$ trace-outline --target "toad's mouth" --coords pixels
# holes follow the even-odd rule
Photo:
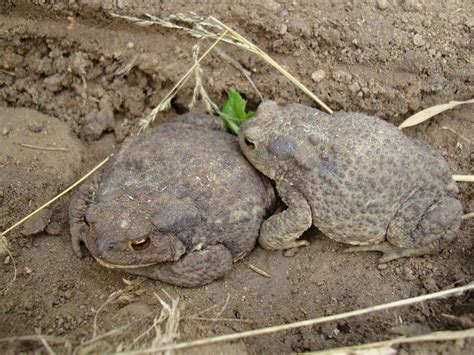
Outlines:
[[[159,262],[146,263],[142,264],[135,265],[117,264],[111,263],[104,260],[98,257],[94,256],[93,256],[96,261],[103,266],[108,268],[111,269],[135,269],[142,268],[158,264]]]

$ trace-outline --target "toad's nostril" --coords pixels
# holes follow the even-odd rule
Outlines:
[[[252,142],[247,138],[244,139],[244,140],[247,147],[249,147],[251,149],[255,149],[255,144]]]
[[[148,237],[145,237],[134,240],[131,241],[131,247],[136,251],[140,251],[146,249],[150,244],[150,237],[146,236]]]

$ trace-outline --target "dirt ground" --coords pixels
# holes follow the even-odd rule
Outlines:
[[[140,118],[157,104],[192,64],[192,47],[197,40],[177,30],[154,27],[139,27],[108,15],[108,11],[133,15],[148,13],[161,17],[192,11],[205,17],[213,15],[256,43],[325,101],[332,108],[375,114],[396,124],[418,110],[439,103],[472,98],[474,78],[473,61],[474,4],[461,0],[438,1],[406,0],[350,1],[283,1],[263,0],[254,5],[241,0],[213,2],[207,1],[77,1],[39,5],[7,0],[0,4],[0,230],[4,230],[66,187],[113,151],[115,146],[137,129]],[[439,255],[405,259],[378,266],[376,253],[343,254],[344,246],[326,238],[315,229],[306,234],[312,244],[291,257],[257,248],[225,278],[202,288],[185,289],[145,280],[131,301],[106,304],[97,316],[97,335],[135,321],[124,330],[83,346],[83,352],[126,350],[135,340],[134,349],[151,344],[155,332],[142,334],[162,310],[156,294],[167,302],[179,298],[179,342],[328,315],[442,290],[472,281],[474,273],[473,252],[474,219],[464,220],[458,238]],[[127,287],[122,278],[135,278],[101,267],[90,258],[76,259],[71,247],[67,215],[70,194],[7,237],[19,275],[6,295],[0,296],[0,338],[43,334],[54,350],[63,353],[94,337],[94,315],[112,293]],[[457,330],[472,327],[474,320],[474,299],[469,294],[335,322],[247,339],[229,344],[200,349],[201,353],[287,353],[331,348],[441,330]],[[441,150],[456,174],[473,174],[474,119],[471,106],[465,105],[405,131]],[[279,101],[312,104],[310,99],[264,62],[248,52],[226,45],[219,46],[251,73],[252,80],[265,97]],[[203,61],[205,87],[215,102],[222,105],[227,88],[233,87],[245,94],[254,109],[260,100],[250,84],[228,61],[214,53]],[[471,339],[449,342],[402,345],[398,353],[473,353],[474,343]],[[1,353],[47,353],[41,342],[18,339],[0,342]],[[180,92],[167,113],[159,117],[159,121],[186,111],[194,85],[191,81]],[[465,214],[474,211],[473,184],[458,183]],[[2,288],[13,278],[13,262],[9,256],[3,256],[0,265],[0,284]],[[272,275],[269,279],[249,269],[250,263]],[[131,71],[124,74],[122,68],[132,63]]]

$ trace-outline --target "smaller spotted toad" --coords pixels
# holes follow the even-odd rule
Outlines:
[[[129,138],[118,148],[101,172],[96,174],[76,192],[70,204],[69,214],[73,247],[77,254],[81,255],[80,242],[83,241],[91,254],[102,265],[181,286],[200,286],[221,277],[231,270],[232,262],[241,259],[254,248],[261,224],[275,204],[275,193],[269,181],[258,173],[241,154],[237,138],[223,131],[223,127],[215,117],[190,113],[174,118],[172,122],[163,124],[136,137]]]
[[[332,116],[301,104],[290,104],[282,108],[270,100],[261,104],[254,118],[245,123],[239,133],[241,149],[253,166],[275,181],[278,193],[287,206],[286,210],[272,216],[264,222],[260,232],[259,242],[262,247],[269,249],[283,249],[306,245],[307,241],[297,239],[313,224],[329,237],[337,241],[358,246],[348,250],[381,251],[385,254],[379,261],[384,262],[402,257],[436,253],[455,237],[461,223],[462,205],[453,195],[458,190],[448,165],[438,152],[422,142],[406,136],[391,124],[377,118],[359,113],[336,112]]]

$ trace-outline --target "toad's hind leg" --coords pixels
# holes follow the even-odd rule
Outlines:
[[[310,206],[303,194],[294,187],[286,183],[281,182],[277,182],[276,187],[279,195],[287,206],[287,209],[279,213],[273,215],[263,223],[260,232],[259,243],[264,249],[279,250],[292,248],[309,245],[309,242],[302,240],[296,240],[312,225],[312,218]]]
[[[219,244],[206,247],[205,249],[188,253],[176,262],[168,262],[137,269],[129,269],[130,273],[144,276],[178,286],[189,287],[193,287],[205,285],[223,276],[231,270],[233,262],[231,252],[224,246]]]
[[[426,210],[419,208],[420,204],[420,199],[413,199],[412,203],[405,204],[397,213],[391,222],[387,231],[387,242],[376,245],[353,247],[345,250],[349,252],[356,251],[378,251],[383,252],[383,256],[379,259],[381,263],[404,257],[419,256],[427,254],[434,254],[438,253],[450,242],[454,239],[460,227],[462,212],[462,204],[456,199],[446,195],[429,206]]]

